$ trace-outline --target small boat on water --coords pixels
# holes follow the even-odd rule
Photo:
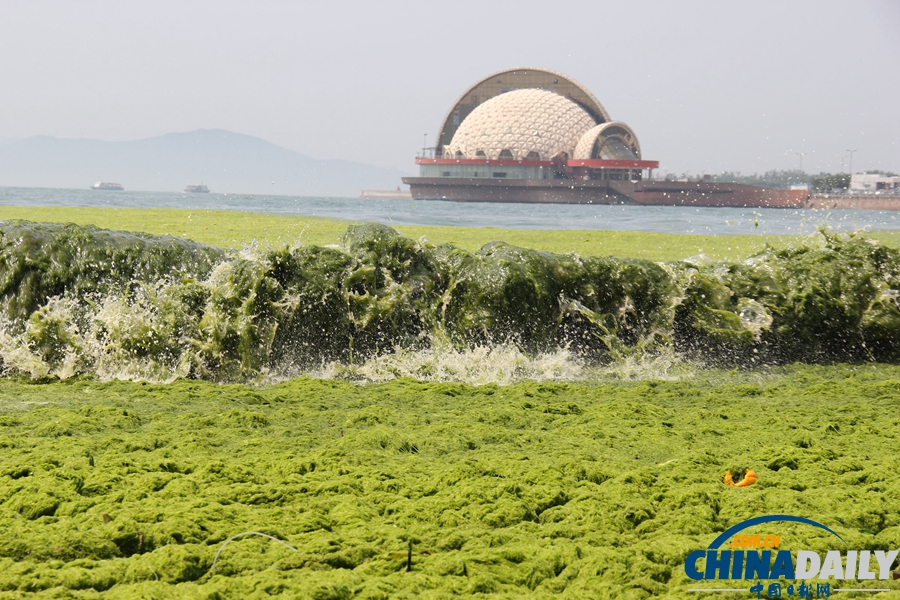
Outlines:
[[[97,181],[90,189],[96,190],[115,191],[124,191],[122,184],[113,182],[107,182]]]
[[[396,190],[362,190],[359,198],[370,199],[411,199],[412,197],[411,193],[407,190],[401,190],[399,185]]]
[[[209,189],[206,185],[200,184],[198,185],[187,185],[184,192],[191,193],[209,193]]]

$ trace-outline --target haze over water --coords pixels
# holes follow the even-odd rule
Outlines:
[[[33,188],[0,188],[0,205],[19,206],[61,206],[107,208],[168,208],[210,210],[231,210],[302,215],[381,223],[389,225],[415,225],[506,228],[513,229],[584,229],[703,234],[707,235],[812,233],[819,227],[826,226],[843,231],[870,229],[900,229],[900,213],[892,211],[711,208],[610,205],[574,205],[491,203],[462,203],[435,201],[220,194],[195,194],[134,191],[110,192]]]

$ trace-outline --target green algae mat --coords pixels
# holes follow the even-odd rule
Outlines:
[[[0,597],[153,598],[431,598],[472,597],[597,598],[697,597],[683,569],[685,557],[733,524],[760,514],[798,514],[828,524],[853,548],[900,548],[899,367],[881,364],[783,367],[743,372],[705,370],[681,381],[600,381],[590,385],[528,382],[507,386],[397,381],[377,386],[301,378],[269,387],[228,386],[184,380],[165,385],[73,379],[48,383],[6,378],[0,385]],[[720,480],[733,464],[753,468],[760,480],[748,488],[727,488]],[[792,535],[815,549],[831,543],[800,527]],[[854,582],[853,587],[888,587],[898,594],[898,582]]]

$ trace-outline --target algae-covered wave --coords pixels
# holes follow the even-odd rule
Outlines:
[[[788,250],[768,249],[739,263],[714,263],[702,258],[666,263],[634,259],[550,254],[494,242],[474,254],[458,248],[409,239],[382,225],[350,226],[337,247],[302,246],[264,250],[253,247],[234,253],[176,238],[106,231],[91,227],[9,221],[0,223],[0,355],[5,372],[62,377],[87,372],[106,378],[165,380],[184,376],[221,381],[250,381],[289,376],[334,365],[339,368],[404,354],[510,349],[530,358],[563,352],[574,360],[594,365],[668,353],[722,365],[747,365],[793,361],[870,360],[897,362],[900,356],[900,252],[861,236],[824,233]]]

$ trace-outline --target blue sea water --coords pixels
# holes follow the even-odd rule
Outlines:
[[[358,221],[372,221],[392,225],[425,225],[527,229],[588,229],[724,235],[733,234],[787,234],[810,233],[823,226],[845,231],[868,229],[900,229],[900,212],[890,211],[712,208],[605,205],[574,205],[487,203],[465,203],[387,199],[333,198],[266,195],[190,194],[176,192],[112,191],[0,187],[0,206],[57,206],[115,208],[180,208],[200,210],[229,210],[325,217]]]

